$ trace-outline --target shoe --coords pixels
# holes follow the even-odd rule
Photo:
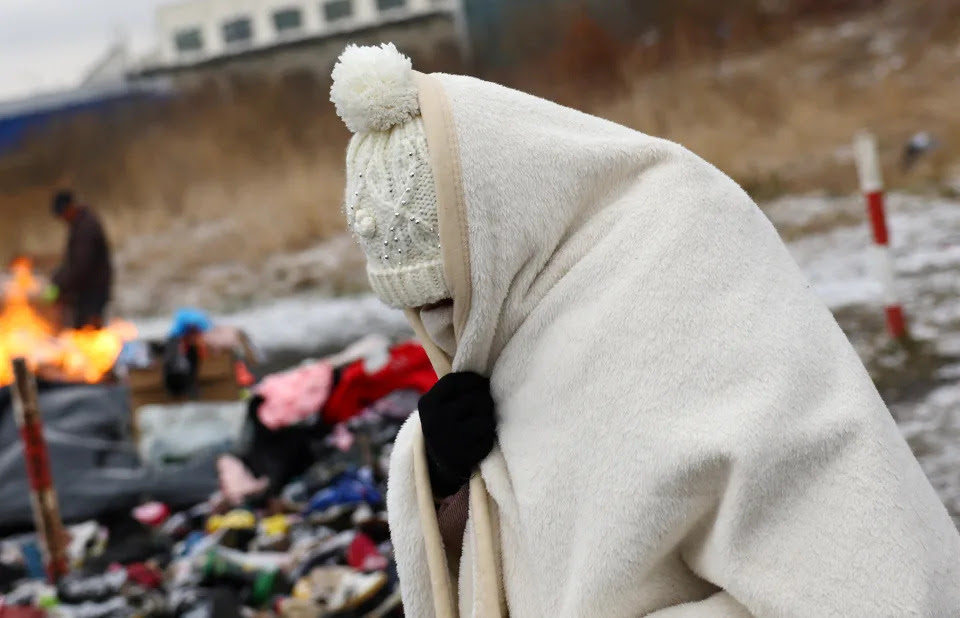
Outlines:
[[[362,615],[378,607],[390,594],[387,575],[382,572],[363,574],[348,567],[333,566],[316,568],[305,578],[300,581],[295,588],[294,596],[302,601],[314,602],[323,612],[324,618],[350,618],[356,615]]]

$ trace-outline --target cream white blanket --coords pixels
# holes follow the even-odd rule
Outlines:
[[[678,145],[469,77],[417,75],[422,111],[436,175],[446,276],[454,295],[455,356],[451,359],[429,340],[424,342],[439,372],[470,369],[491,376],[499,418],[499,444],[472,485],[471,515],[459,570],[445,566],[426,474],[418,418],[413,416],[400,434],[391,464],[388,505],[406,612],[411,617],[450,616],[577,617],[729,618],[733,617],[862,618],[960,616],[960,538],[846,338],[790,258],[773,227],[745,193],[719,171]]]

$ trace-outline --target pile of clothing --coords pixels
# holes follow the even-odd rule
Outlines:
[[[43,616],[73,618],[170,617],[212,618],[245,616],[298,618],[403,616],[385,506],[387,468],[392,445],[400,427],[437,379],[423,349],[416,343],[393,344],[373,336],[332,357],[312,362],[262,379],[251,391],[239,440],[231,452],[219,455],[212,464],[219,488],[198,504],[179,510],[148,495],[133,509],[69,528],[71,574],[54,585],[46,583],[36,538],[31,534],[10,537],[0,543],[0,616]]]

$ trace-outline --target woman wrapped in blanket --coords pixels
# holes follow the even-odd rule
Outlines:
[[[494,84],[463,76],[419,74],[392,45],[347,48],[333,72],[332,100],[353,136],[348,149],[345,212],[349,227],[366,253],[369,282],[383,302],[404,310],[441,378],[401,431],[391,461],[388,508],[405,609],[409,616],[620,617],[944,617],[960,615],[960,537],[844,334],[812,291],[763,213],[731,179],[681,146]]]

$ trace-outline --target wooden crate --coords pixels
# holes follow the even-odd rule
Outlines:
[[[205,401],[234,401],[242,397],[243,388],[237,383],[235,371],[235,358],[232,353],[214,350],[209,350],[206,356],[202,358],[198,367],[198,396],[192,400]],[[151,367],[142,369],[133,369],[129,371],[127,382],[130,389],[133,431],[137,435],[137,412],[144,405],[185,403],[189,399],[173,397],[165,390],[162,365],[158,363]]]

